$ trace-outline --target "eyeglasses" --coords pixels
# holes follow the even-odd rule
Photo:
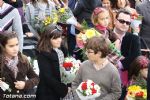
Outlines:
[[[94,51],[89,51],[87,50],[84,52],[89,54],[90,53],[94,53]]]
[[[52,33],[57,30],[58,31],[62,31],[62,27],[58,25],[57,26],[56,24],[55,29],[54,29],[50,32]]]
[[[116,19],[122,24],[126,23],[126,25],[130,25],[132,23],[130,21],[126,21],[122,19]]]

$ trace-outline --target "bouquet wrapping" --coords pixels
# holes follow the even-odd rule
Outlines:
[[[78,87],[76,90],[77,95],[78,95],[81,100],[95,100],[95,98],[99,97],[101,93],[100,92],[100,87],[91,80],[87,80],[87,81],[82,82]]]
[[[60,67],[61,79],[62,82],[66,84],[69,83],[70,83],[75,79],[77,72],[79,69],[81,62],[80,60],[76,60],[75,58],[71,57],[66,57],[65,59],[62,67]]]
[[[140,86],[136,85],[132,85],[128,87],[128,91],[126,96],[126,100],[147,100],[147,94],[146,89],[142,89]]]

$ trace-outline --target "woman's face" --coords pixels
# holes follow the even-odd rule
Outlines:
[[[98,60],[99,60],[100,56],[100,53],[96,53],[95,55],[94,50],[90,49],[87,49],[85,53],[90,61],[94,61],[94,62]]]
[[[10,58],[14,57],[18,55],[19,47],[19,43],[18,38],[13,38],[8,40],[6,45],[5,46],[5,55]]]
[[[53,39],[50,40],[51,44],[52,44],[53,48],[59,48],[61,46],[62,38],[60,36],[59,38]]]
[[[103,11],[105,12],[102,12],[98,14],[98,24],[105,27],[108,27],[110,20],[110,16],[108,11]]]
[[[147,78],[148,72],[148,68],[145,68],[140,70],[141,75],[145,78]]]
[[[110,1],[108,0],[103,0],[102,2],[102,6],[105,8],[109,9],[111,5],[110,6]]]
[[[118,0],[117,6],[120,8],[125,8],[125,7],[127,3],[127,1],[125,0]]]

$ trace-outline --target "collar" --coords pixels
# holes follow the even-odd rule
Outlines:
[[[1,8],[0,6],[0,13],[3,13],[9,6],[10,5],[4,2],[2,6]]]

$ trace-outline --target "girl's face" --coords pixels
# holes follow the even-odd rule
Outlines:
[[[127,1],[125,0],[118,0],[117,6],[120,8],[125,8],[125,7],[127,3]]]
[[[59,37],[55,39],[51,39],[50,41],[54,49],[55,48],[59,48],[61,45],[62,39],[63,38]]]
[[[98,14],[98,24],[102,26],[107,27],[109,24],[110,20],[110,16],[108,11],[105,11]]]
[[[13,38],[8,40],[6,45],[5,46],[5,55],[10,58],[14,57],[18,55],[19,48],[19,44],[17,43],[19,43],[18,38]]]
[[[148,68],[145,68],[140,70],[141,75],[145,78],[147,78],[148,72]]]
[[[110,7],[110,1],[108,0],[103,0],[102,2],[102,6],[105,8],[109,9]]]

